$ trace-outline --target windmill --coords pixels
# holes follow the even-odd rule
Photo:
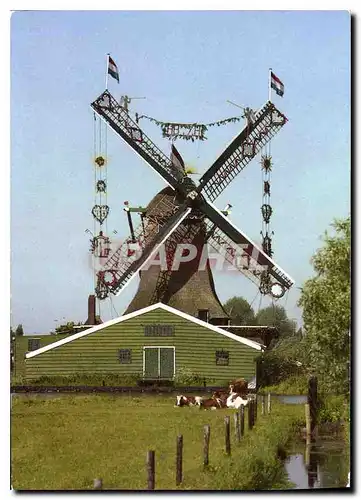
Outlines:
[[[209,290],[214,299],[214,317],[227,316],[216,295],[212,275],[208,266],[202,278],[196,268],[197,260],[177,271],[171,268],[178,245],[195,244],[197,248],[205,243],[224,256],[238,270],[258,285],[262,293],[277,297],[282,296],[294,283],[293,279],[275,263],[269,255],[255,245],[253,241],[230,221],[226,214],[216,208],[212,203],[285,124],[288,120],[269,100],[259,109],[199,180],[198,185],[180,168],[155,145],[107,89],[91,105],[92,109],[151,167],[156,171],[169,186],[158,193],[145,210],[146,218],[136,229],[132,228],[131,236],[111,254],[97,275],[96,293],[99,299],[104,299],[110,294],[119,294],[141,270],[139,289],[126,312],[158,302],[168,303],[174,307],[185,310],[180,296],[186,296],[185,287],[198,278]],[[155,270],[152,265],[148,271],[141,271],[164,246],[166,250],[167,267]],[[180,304],[174,305],[174,299],[178,293]],[[129,244],[134,245],[130,255]],[[192,288],[198,286],[194,281]]]

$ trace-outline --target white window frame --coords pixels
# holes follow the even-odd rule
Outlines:
[[[166,346],[160,345],[156,346],[143,346],[143,380],[145,376],[145,350],[148,349],[160,349],[162,348],[173,349],[173,367],[174,369],[173,374],[173,378],[175,377],[176,367],[176,365],[175,346]],[[160,373],[160,356],[158,353],[158,377]]]

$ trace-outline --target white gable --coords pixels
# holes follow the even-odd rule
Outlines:
[[[100,325],[95,326],[86,330],[72,335],[68,337],[42,347],[26,354],[27,359],[56,348],[78,339],[119,323],[126,321],[141,315],[158,309],[162,309],[206,328],[250,347],[256,350],[260,351],[263,349],[262,345],[246,338],[238,336],[219,327],[210,324],[183,312],[162,303],[158,303],[106,322]]]

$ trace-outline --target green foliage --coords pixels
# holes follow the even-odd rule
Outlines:
[[[177,386],[203,386],[204,380],[204,378],[199,375],[194,373],[190,370],[186,368],[180,368],[176,370],[176,371],[174,379],[174,385]]]
[[[265,352],[259,356],[259,385],[263,387],[266,386],[278,384],[292,377],[299,377],[307,373],[308,359],[308,347],[305,340],[296,335],[286,337],[281,337],[274,348]]]
[[[17,336],[23,336],[24,334],[23,328],[22,324],[19,324],[16,329],[15,334]]]
[[[350,217],[344,220],[336,220],[332,225],[335,234],[331,236],[326,232],[324,238],[324,245],[315,254],[312,260],[316,276],[306,281],[302,289],[299,305],[303,307],[303,313],[304,327],[309,348],[309,361],[311,369],[323,379],[328,381],[329,391],[333,393],[337,392],[341,393],[349,391],[348,382],[348,366],[350,351],[350,338],[349,334],[351,318],[350,304],[351,236],[351,224]]]
[[[227,301],[224,305],[224,308],[231,319],[231,324],[236,325],[255,325],[255,316],[254,311],[250,305],[247,300],[242,297],[237,297],[235,296]]]
[[[275,305],[271,305],[265,308],[260,309],[256,315],[256,324],[261,325],[268,326],[272,326],[276,327],[279,332],[280,338],[295,335],[296,333],[296,325],[292,320],[288,319],[286,311],[283,306]]]
[[[120,387],[122,386],[127,387],[136,386],[141,377],[139,374],[129,375],[121,375],[114,373],[95,374],[91,373],[87,374],[79,373],[75,373],[65,376],[43,376],[33,380],[24,383],[26,385],[49,386],[95,386]]]
[[[275,385],[271,385],[262,387],[261,391],[267,393],[269,392],[274,394],[291,395],[307,395],[308,391],[308,376],[304,374],[302,375],[295,375],[291,376],[286,379]]]
[[[84,326],[84,330],[80,328],[73,328],[76,326],[81,326],[84,324],[80,322],[76,323],[72,321],[68,321],[67,323],[57,326],[54,331],[51,332],[51,335],[66,334],[72,335],[73,334],[78,333],[85,330],[86,328],[90,328],[90,327],[86,325]]]
[[[318,415],[319,423],[328,422],[349,422],[350,418],[350,408],[343,395],[331,396],[330,395],[324,397],[320,396],[319,401],[319,411]]]

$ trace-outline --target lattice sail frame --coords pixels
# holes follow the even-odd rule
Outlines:
[[[176,233],[181,234],[180,225],[194,210],[201,210],[210,231],[209,244],[219,251],[222,246],[248,241],[248,248],[257,249],[256,263],[266,268],[279,284],[288,289],[294,282],[274,261],[261,250],[243,233],[223,217],[221,213],[204,198],[203,193],[212,202],[262,149],[287,122],[287,118],[269,100],[258,110],[252,123],[248,123],[201,178],[197,188],[193,181],[173,167],[171,160],[158,148],[131,118],[126,109],[119,104],[107,90],[90,105],[96,113],[173,188],[184,198],[184,204],[179,207],[174,204],[173,215],[167,220],[163,220],[161,224],[157,220],[158,228],[150,242],[143,245],[143,252],[140,258],[130,263],[125,259],[123,245],[111,256],[104,269],[113,269],[115,264],[120,265],[109,289],[112,293],[119,293],[158,250],[163,243],[173,234],[172,241],[178,241]],[[237,269],[255,282],[260,282],[263,275],[256,266],[254,270],[239,265]],[[162,278],[163,288],[169,277],[169,273]],[[246,250],[246,254],[252,259],[255,253]],[[102,280],[101,271],[98,278]],[[141,231],[141,227],[136,230]]]

